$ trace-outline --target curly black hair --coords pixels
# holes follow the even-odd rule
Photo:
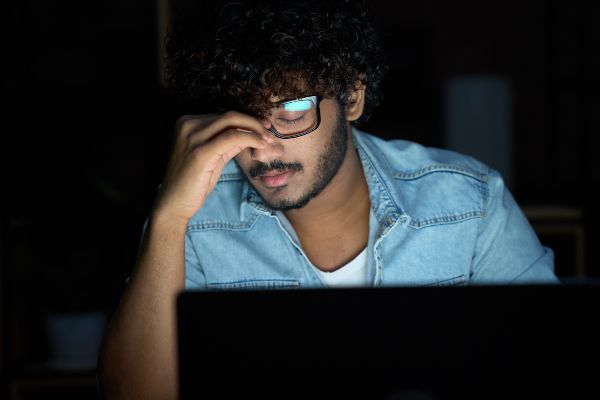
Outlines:
[[[375,26],[369,17],[365,2],[344,0],[315,1],[277,0],[253,0],[255,1],[221,2],[214,7],[215,14],[199,13],[178,16],[166,39],[166,81],[174,92],[191,99],[210,101],[216,110],[232,109],[260,116],[265,116],[270,108],[270,96],[292,98],[313,95],[337,98],[340,104],[346,105],[358,82],[365,85],[365,109],[357,124],[364,123],[381,100],[381,84],[387,69],[379,35]]]

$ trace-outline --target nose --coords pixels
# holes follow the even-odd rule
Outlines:
[[[276,136],[271,136],[271,140],[267,143],[265,147],[259,149],[257,148],[251,148],[251,156],[252,160],[267,163],[271,161],[281,157],[284,152],[284,148],[280,140],[275,137]],[[270,122],[269,125],[270,128]]]

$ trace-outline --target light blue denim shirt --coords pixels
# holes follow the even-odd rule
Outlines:
[[[529,283],[557,283],[551,250],[541,245],[536,235],[497,172],[471,157],[402,140],[386,141],[354,129],[353,138],[370,191],[371,210],[367,256],[368,280],[372,286],[496,284]],[[226,167],[217,185],[188,225],[185,244],[186,270],[186,288],[216,290],[310,288],[326,286],[310,263],[292,226],[281,213],[268,208],[233,160]]]

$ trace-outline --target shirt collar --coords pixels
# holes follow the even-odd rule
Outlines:
[[[375,155],[379,151],[364,133],[353,127],[352,131],[354,143],[358,153],[369,189],[371,203],[371,207],[379,224],[384,230],[389,228],[396,223],[397,219],[403,222],[408,222],[408,217],[401,206],[400,200],[391,184],[393,181],[393,173],[391,168],[386,161],[381,155]]]

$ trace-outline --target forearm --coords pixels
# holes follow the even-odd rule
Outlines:
[[[186,223],[174,223],[163,216],[154,215],[149,222],[138,260],[121,302],[113,317],[105,338],[100,360],[100,377],[103,384],[107,399],[131,398],[160,399],[172,399],[176,397],[177,381],[176,296],[184,288],[185,276],[184,241]]]
[[[265,149],[277,143],[259,119],[236,112],[229,112],[223,115],[183,116],[176,123],[174,144],[169,162],[154,204],[154,212],[149,223],[138,260],[126,290],[106,334],[99,361],[99,378],[108,399],[134,398],[153,399],[174,399],[177,394],[176,296],[185,286],[185,234],[187,223],[201,208],[208,194],[213,190],[226,164],[244,149]]]

